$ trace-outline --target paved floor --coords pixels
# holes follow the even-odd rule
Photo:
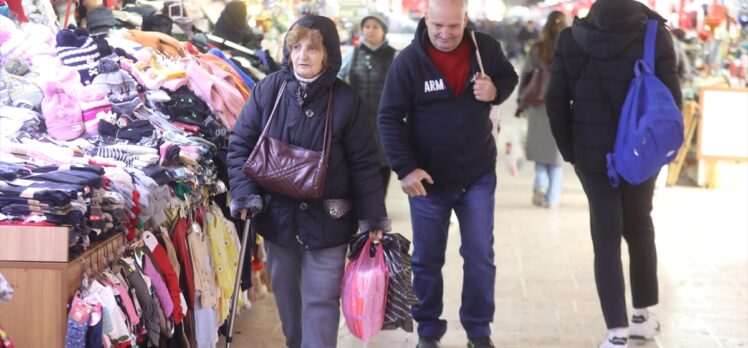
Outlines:
[[[516,177],[509,176],[500,157],[500,174],[495,217],[495,250],[498,269],[496,289],[496,311],[492,337],[498,347],[566,347],[571,348],[594,347],[604,335],[605,329],[595,289],[592,267],[593,258],[589,230],[587,203],[579,182],[570,167],[565,168],[564,188],[561,206],[553,210],[532,207],[530,200],[533,170],[526,165]],[[748,347],[748,192],[746,188],[718,191],[681,187],[660,189],[656,192],[654,213],[659,257],[660,303],[654,310],[662,324],[662,333],[653,341],[629,346],[647,348],[675,348]],[[234,347],[283,347],[283,337],[274,301],[271,297],[255,303],[237,319]],[[446,280],[444,299],[444,318],[449,321],[449,329],[442,341],[444,347],[465,347],[466,337],[460,326],[458,314],[462,274],[462,263],[458,250],[460,242],[456,224],[452,224],[444,274]],[[366,343],[355,339],[341,321],[338,346],[344,348],[362,347],[381,348],[415,347],[416,334],[399,331],[382,332]],[[411,237],[407,199],[394,181],[387,200],[387,206],[396,232]],[[505,116],[502,134],[519,122]],[[508,106],[502,109],[504,115],[510,115]]]

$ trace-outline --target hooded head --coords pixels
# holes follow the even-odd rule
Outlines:
[[[293,32],[294,28],[301,27],[318,31],[322,38],[322,44],[326,52],[325,65],[321,68],[323,69],[321,75],[318,79],[322,85],[328,85],[335,81],[338,72],[342,63],[342,59],[340,49],[340,42],[336,26],[329,18],[315,15],[304,15],[289,28],[289,33]],[[289,35],[287,35],[284,41],[284,47],[282,65],[282,69],[286,71],[293,77],[293,69],[291,66],[291,51],[288,46]]]
[[[645,5],[633,0],[598,0],[590,9],[589,15],[582,19],[576,18],[571,30],[572,35],[582,49],[590,55],[597,58],[602,59],[618,55],[627,48],[639,37],[643,35],[647,20],[652,19],[665,23],[665,19],[650,9]]]
[[[234,0],[227,4],[215,24],[213,34],[232,42],[247,46],[254,49],[259,47],[260,39],[254,35],[249,26],[248,19],[248,13],[245,1]]]

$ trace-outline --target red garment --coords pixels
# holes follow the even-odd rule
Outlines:
[[[164,279],[174,306],[172,316],[177,325],[181,323],[183,316],[180,298],[181,290],[179,286],[179,279],[170,261],[167,253],[161,245],[157,245],[151,253],[155,262],[158,266]]]
[[[14,344],[11,341],[4,330],[3,329],[1,325],[0,328],[0,347],[5,348],[15,348]]]
[[[22,0],[6,0],[6,3],[11,12],[13,13],[18,21],[24,23],[29,22],[28,18],[26,17],[22,2]]]
[[[193,133],[198,133],[200,129],[200,127],[193,125],[183,123],[181,122],[175,121],[170,123],[188,132]]]
[[[438,70],[444,77],[448,86],[452,89],[455,97],[459,97],[462,93],[467,83],[472,60],[471,46],[464,37],[461,43],[455,50],[448,52],[442,52],[433,47],[430,41],[427,41],[427,53],[429,57]]]
[[[141,210],[140,203],[140,194],[138,190],[134,189],[132,192],[132,198],[134,202],[133,209],[132,207],[131,212],[135,215],[136,215],[140,214]]]
[[[175,225],[171,233],[171,237],[179,260],[181,264],[181,270],[184,276],[181,280],[182,283],[186,283],[187,293],[187,302],[189,310],[194,310],[194,305],[195,291],[193,271],[190,255],[187,244],[187,232],[189,228],[189,225],[186,219],[180,218]]]
[[[117,166],[111,163],[104,163],[89,159],[88,164],[97,166],[102,167],[115,167]]]

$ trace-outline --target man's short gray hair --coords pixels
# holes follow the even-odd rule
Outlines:
[[[429,0],[428,5],[428,7],[431,7],[434,3],[439,2],[459,3],[461,3],[463,7],[463,8],[467,9],[467,1],[469,0]]]

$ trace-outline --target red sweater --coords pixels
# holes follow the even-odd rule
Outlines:
[[[464,37],[459,46],[454,50],[450,52],[442,52],[438,50],[431,44],[430,40],[427,41],[427,54],[438,70],[444,77],[448,85],[454,93],[455,97],[459,97],[462,93],[468,80],[468,74],[470,69],[472,57],[471,47]]]

